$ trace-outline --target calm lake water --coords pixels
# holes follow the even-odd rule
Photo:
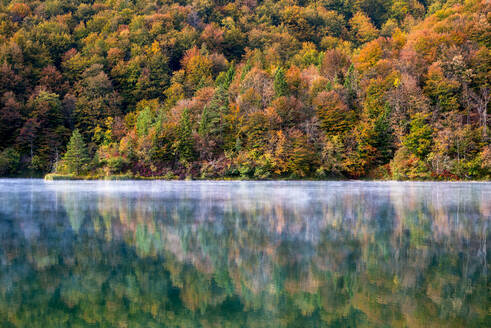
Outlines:
[[[491,183],[309,182],[230,182],[98,181],[70,182],[14,179],[0,181],[0,327],[347,327],[491,327],[489,270],[490,266],[489,223],[491,219]]]

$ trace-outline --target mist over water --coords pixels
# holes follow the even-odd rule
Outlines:
[[[491,183],[377,182],[319,182],[279,181],[275,182],[157,181],[57,181],[0,179],[0,327],[50,327],[288,327],[491,327],[488,274],[490,260],[488,240],[491,215]]]

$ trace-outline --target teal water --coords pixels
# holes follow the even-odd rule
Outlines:
[[[0,327],[383,327],[491,327],[490,285],[487,278],[490,267],[489,224],[491,217],[491,183],[303,182],[89,181],[72,182],[6,179],[0,181]]]

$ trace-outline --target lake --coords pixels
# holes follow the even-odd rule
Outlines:
[[[491,183],[373,182],[310,182],[286,181],[268,182],[154,181],[56,181],[5,179],[0,181],[0,327],[383,327],[491,327],[489,270],[490,266],[489,225],[491,213]]]

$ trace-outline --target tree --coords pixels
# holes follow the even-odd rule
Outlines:
[[[349,23],[350,23],[353,32],[355,37],[355,40],[361,44],[370,41],[374,39],[378,36],[378,31],[372,24],[369,17],[358,11],[351,19]]]
[[[182,65],[185,70],[185,79],[184,84],[186,91],[191,92],[198,90],[203,87],[213,84],[212,75],[212,62],[208,56],[203,54],[197,47],[194,47],[186,52],[186,53],[182,60]]]
[[[316,107],[316,111],[320,122],[320,126],[325,133],[329,135],[335,135],[343,133],[352,127],[357,115],[353,110],[350,110],[336,91],[322,91],[314,100],[314,104]]]
[[[189,109],[185,108],[182,114],[180,122],[179,122],[177,139],[175,143],[175,153],[178,157],[180,162],[186,164],[192,161],[194,157],[194,144],[192,134],[192,126],[189,113]]]
[[[78,175],[87,170],[87,167],[90,161],[86,146],[78,129],[75,129],[73,132],[67,147],[67,150],[63,157],[64,166],[65,165],[69,172]]]
[[[0,140],[5,144],[0,146],[3,147],[10,142],[15,141],[14,134],[17,129],[22,125],[22,119],[21,114],[22,104],[18,102],[13,92],[7,92],[0,98]]]
[[[121,112],[120,107],[121,100],[118,94],[114,89],[112,83],[103,70],[102,65],[96,64],[89,67],[82,75],[82,79],[74,86],[77,93],[77,100],[75,112],[77,120],[76,127],[80,129],[82,134],[92,136],[96,126],[104,123],[105,118],[118,116]]]
[[[391,1],[387,0],[354,0],[354,7],[359,10],[367,14],[368,17],[374,22],[376,26],[381,26],[388,16],[388,12],[390,8]]]
[[[359,126],[359,132],[357,136],[358,140],[358,147],[357,152],[358,158],[364,170],[386,164],[389,162],[393,155],[395,149],[393,131],[389,121],[390,109],[387,104],[384,111],[374,118],[365,117],[363,122]]]
[[[274,78],[274,88],[276,96],[279,97],[286,95],[288,90],[288,85],[286,81],[284,69],[280,67],[276,71]]]
[[[428,116],[427,114],[417,113],[412,118],[410,125],[410,133],[405,137],[403,141],[403,145],[413,154],[417,156],[421,159],[425,159],[432,149],[433,129],[427,122]]]
[[[457,81],[446,78],[442,69],[438,64],[434,64],[429,67],[425,83],[424,90],[432,101],[438,114],[442,114],[442,112],[448,112],[452,110],[456,110],[459,108],[459,104],[457,95],[459,88],[459,84]]]
[[[28,146],[29,150],[30,158],[31,163],[34,156],[34,142],[37,137],[38,131],[40,127],[39,121],[35,118],[29,118],[24,124],[20,130],[18,135],[17,140],[20,144],[24,146]]]
[[[218,87],[222,87],[223,89],[228,90],[229,87],[232,82],[235,75],[236,67],[235,69],[235,65],[232,61],[232,63],[229,68],[226,72],[222,72],[217,76],[216,80],[216,84]]]

